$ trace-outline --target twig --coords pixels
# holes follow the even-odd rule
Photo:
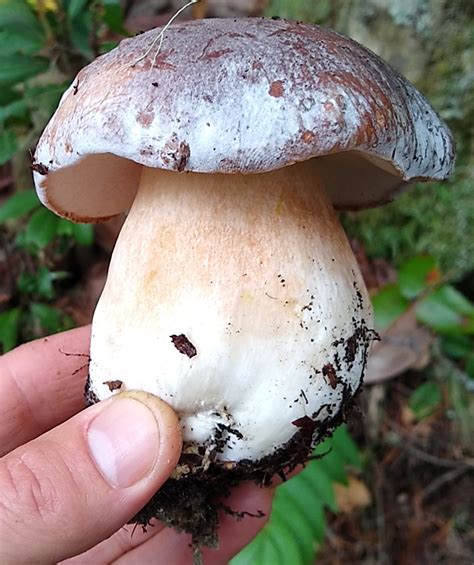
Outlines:
[[[427,453],[414,445],[410,443],[402,444],[402,449],[406,450],[417,458],[433,465],[441,467],[467,470],[468,469],[474,469],[474,462],[469,459],[455,460],[443,458]]]
[[[424,501],[427,499],[439,489],[447,483],[454,480],[462,475],[469,470],[469,467],[459,467],[448,471],[442,474],[432,481],[421,493],[421,500]]]
[[[466,458],[458,460],[443,458],[426,452],[413,443],[410,437],[409,437],[400,430],[397,425],[392,422],[387,421],[388,426],[398,435],[399,439],[403,440],[398,447],[410,453],[421,460],[436,466],[450,468],[474,469],[474,458]]]
[[[372,483],[372,490],[375,499],[376,523],[376,545],[377,561],[378,565],[387,565],[387,553],[386,549],[387,543],[386,518],[386,511],[384,503],[384,494],[383,490],[384,480],[384,472],[383,465],[379,464],[374,448],[379,430],[374,433],[374,428],[379,427],[374,425],[374,421],[380,420],[376,413],[380,408],[383,398],[377,398],[376,406],[373,406],[368,418],[364,420],[364,433],[367,443],[367,452],[370,463],[370,468]],[[373,390],[378,390],[383,392],[384,387],[380,385],[376,385]]]
[[[386,539],[386,521],[384,499],[382,489],[382,485],[384,481],[383,471],[380,467],[375,458],[372,468],[375,478],[373,487],[376,505],[377,543],[377,552],[379,565],[383,565],[387,562]]]
[[[2,232],[0,230],[0,247],[3,248],[7,268],[6,277],[8,278],[7,283],[7,289],[10,295],[13,293],[13,289],[15,288],[14,273],[11,256],[8,247],[7,242]]]
[[[190,0],[174,14],[160,32],[155,38],[152,42],[150,46],[141,57],[138,58],[135,62],[131,64],[131,67],[135,67],[138,63],[147,58],[158,42],[159,42],[155,55],[153,57],[152,64],[150,70],[155,66],[157,58],[161,50],[163,43],[164,39],[164,35],[170,26],[181,13],[189,7],[201,1],[199,0]]]

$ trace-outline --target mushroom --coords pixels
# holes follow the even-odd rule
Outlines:
[[[107,281],[93,318],[88,399],[95,402],[127,389],[143,389],[165,399],[179,414],[184,438],[183,455],[174,476],[135,519],[144,524],[154,515],[193,534],[196,543],[215,542],[216,511],[196,512],[229,486],[249,477],[267,485],[272,475],[305,461],[313,446],[340,422],[349,403],[361,385],[370,342],[373,338],[371,306],[360,272],[334,208],[356,209],[385,203],[413,180],[444,179],[453,167],[453,143],[448,129],[418,91],[370,51],[344,36],[320,27],[282,20],[254,19],[199,20],[170,27],[155,60],[141,58],[158,30],[122,41],[118,47],[83,69],[65,94],[38,144],[33,169],[39,197],[51,210],[76,222],[94,222],[130,210],[112,257]],[[173,495],[187,500],[186,509],[174,501]],[[109,383],[120,381],[119,390]]]

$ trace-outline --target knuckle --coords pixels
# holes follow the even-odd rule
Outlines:
[[[56,515],[60,505],[60,495],[54,481],[55,474],[47,471],[42,463],[45,459],[45,453],[38,453],[34,448],[27,453],[19,454],[12,454],[0,463],[0,489],[2,493],[2,499],[1,504],[5,512],[9,515],[14,515],[16,522],[37,521],[48,523]]]

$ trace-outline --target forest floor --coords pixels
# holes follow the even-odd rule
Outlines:
[[[410,371],[393,380],[366,388],[361,396],[359,413],[351,420],[349,427],[356,442],[366,457],[364,472],[360,478],[370,493],[369,499],[362,497],[362,508],[358,508],[358,489],[349,498],[345,512],[330,515],[326,542],[318,556],[317,563],[327,565],[365,564],[436,565],[447,564],[466,565],[474,563],[474,484],[473,480],[474,458],[466,457],[459,433],[445,405],[425,420],[415,422],[407,401],[422,377],[418,373]]]

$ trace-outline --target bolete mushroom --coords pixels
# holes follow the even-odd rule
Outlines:
[[[304,461],[314,445],[340,422],[344,411],[361,384],[370,341],[373,337],[371,307],[359,269],[333,207],[355,209],[385,203],[412,180],[444,179],[453,167],[453,144],[449,131],[420,93],[379,58],[350,39],[320,27],[281,20],[256,19],[200,20],[170,27],[158,56],[140,59],[158,33],[157,29],[124,42],[83,69],[68,89],[38,145],[33,168],[41,202],[60,215],[82,223],[97,221],[130,210],[112,257],[108,278],[93,318],[88,399],[96,402],[125,389],[142,389],[160,396],[179,413],[184,439],[183,456],[174,476],[136,519],[145,524],[153,514],[193,534],[197,543],[213,543],[217,517],[208,502],[230,485],[249,477],[267,485],[273,474]]]

